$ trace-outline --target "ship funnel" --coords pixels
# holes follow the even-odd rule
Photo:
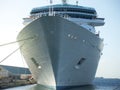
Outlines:
[[[67,4],[67,0],[62,0],[63,5],[64,4]]]

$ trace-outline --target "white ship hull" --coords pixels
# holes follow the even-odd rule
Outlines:
[[[24,39],[28,39],[29,40],[21,41],[19,44],[24,46],[21,48],[22,54],[23,54],[26,61],[33,76],[38,83],[39,84],[47,86],[74,86],[91,84],[95,76],[96,71],[101,54],[101,52],[103,44],[101,39],[94,34],[82,27],[74,23],[60,17],[54,16],[45,16],[47,17],[42,17],[34,21],[25,27],[19,34],[17,39],[20,40]]]

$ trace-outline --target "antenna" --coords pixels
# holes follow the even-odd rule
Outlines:
[[[49,12],[49,16],[53,16],[53,4],[52,6],[53,1],[51,0],[50,1]]]
[[[77,7],[79,2],[77,1],[76,1],[76,2]]]
[[[63,5],[64,4],[67,4],[67,0],[62,0]]]
[[[50,0],[50,4],[54,3],[52,2],[54,1]]]

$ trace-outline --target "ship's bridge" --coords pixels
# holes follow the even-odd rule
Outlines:
[[[92,19],[97,17],[96,12],[94,8],[85,7],[76,5],[62,4],[64,5],[59,4],[57,5],[45,6],[43,7],[33,8],[31,12],[30,11],[31,16],[39,15],[41,17],[42,16],[46,16],[50,14],[52,11],[53,15],[64,16],[70,17],[73,18],[81,18],[88,19]]]

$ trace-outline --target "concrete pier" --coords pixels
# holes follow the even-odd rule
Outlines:
[[[27,79],[23,80],[18,79],[16,80],[17,79],[12,79],[7,77],[5,78],[0,79],[0,89],[3,89],[13,87],[22,86],[26,85],[35,84],[36,82],[34,79],[28,80]]]

